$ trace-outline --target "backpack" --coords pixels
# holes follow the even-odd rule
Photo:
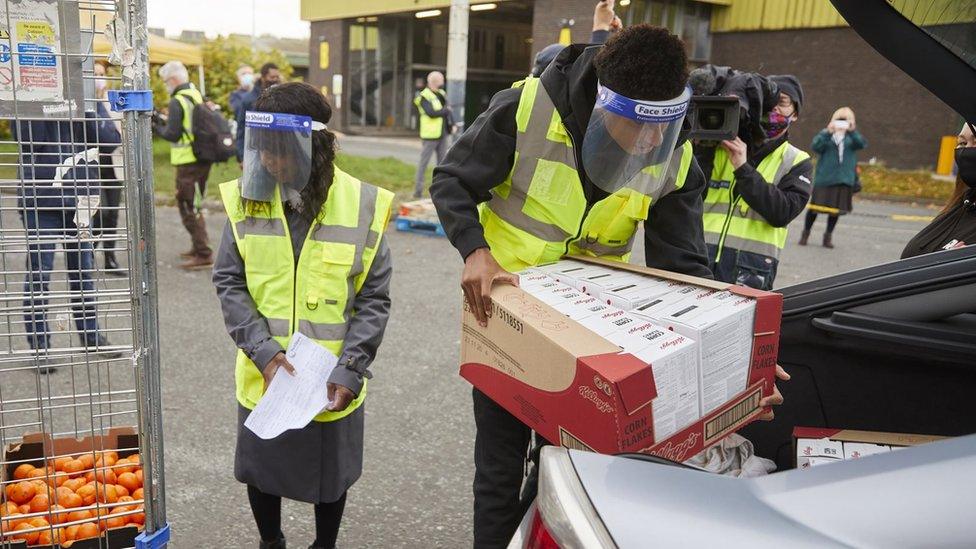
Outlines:
[[[210,163],[219,162],[224,162],[236,156],[236,148],[233,135],[228,122],[218,110],[212,109],[205,102],[194,105],[191,121],[192,138],[192,150],[197,161]]]

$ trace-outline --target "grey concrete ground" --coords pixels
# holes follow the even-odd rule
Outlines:
[[[390,231],[387,235],[395,260],[392,319],[373,371],[367,408],[365,474],[350,492],[340,543],[341,547],[469,547],[473,432],[468,385],[457,376],[460,292],[458,286],[461,262],[446,240]],[[256,535],[243,486],[232,478],[236,420],[233,373],[234,347],[226,333],[208,272],[187,273],[176,268],[179,253],[190,244],[175,209],[162,208],[157,211],[164,428],[168,517],[174,528],[174,547],[256,547]],[[922,219],[894,220],[893,215],[932,216],[932,209],[861,201],[856,204],[856,213],[842,219],[835,234],[836,250],[825,250],[818,244],[825,220],[820,220],[809,248],[796,246],[801,220],[794,222],[776,285],[781,286],[896,259],[906,241],[926,223]],[[284,506],[284,529],[293,547],[305,547],[315,537],[311,505],[289,503]],[[35,375],[25,372],[14,385],[5,375],[0,400],[35,394]],[[63,369],[52,377],[51,393],[69,390],[79,376]],[[217,240],[226,218],[215,211],[208,217],[212,239]],[[4,291],[13,291],[19,283],[17,274],[5,277]],[[4,211],[2,228],[13,231],[18,221]],[[21,349],[23,338],[0,338]],[[110,366],[125,376],[124,361]],[[11,269],[24,259],[14,257],[5,269]]]

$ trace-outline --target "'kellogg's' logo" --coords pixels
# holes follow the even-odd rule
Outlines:
[[[698,441],[701,436],[700,432],[692,432],[687,439],[677,444],[669,442],[664,446],[649,453],[656,455],[672,461],[682,462],[686,460],[690,451],[695,448]]]
[[[609,398],[613,396],[612,389],[609,383],[603,380],[598,376],[594,376],[593,381],[595,386],[599,389],[603,391]]]

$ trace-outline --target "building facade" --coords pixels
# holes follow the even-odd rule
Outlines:
[[[958,133],[962,120],[932,95],[875,52],[851,30],[827,0],[617,0],[617,12],[625,25],[647,22],[668,28],[684,40],[692,64],[712,63],[765,74],[793,73],[801,80],[806,96],[800,121],[791,129],[792,142],[806,148],[837,107],[848,106],[855,110],[859,127],[870,143],[864,158],[875,157],[891,166],[901,168],[931,168],[936,164],[941,136]],[[429,71],[446,69],[449,0],[374,0],[358,3],[335,0],[302,0],[302,18],[310,22],[309,82],[320,87],[336,108],[332,126],[351,133],[405,135],[416,134],[417,114],[412,102]],[[472,0],[468,38],[468,67],[465,110],[468,123],[486,108],[493,94],[528,74],[536,51],[563,38],[575,43],[589,41],[595,0]],[[976,41],[976,25],[969,23],[965,29]]]

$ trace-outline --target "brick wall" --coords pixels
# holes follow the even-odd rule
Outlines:
[[[793,73],[799,78],[804,89],[805,101],[801,119],[791,130],[791,142],[807,151],[814,135],[826,125],[831,114],[840,106],[850,106],[856,114],[858,128],[870,145],[858,158],[862,161],[874,156],[893,167],[904,168],[934,167],[938,156],[940,136],[957,134],[962,120],[952,110],[876,52],[849,28],[717,33],[712,36],[712,63],[767,74]]]
[[[564,18],[575,20],[575,24],[571,29],[572,43],[585,43],[589,41],[593,24],[593,13],[596,2],[592,0],[535,0],[533,18],[533,40],[532,57],[546,46],[558,41],[560,30],[560,21]]]
[[[310,54],[308,82],[313,85],[320,88],[324,86],[328,87],[327,99],[333,107],[333,117],[329,125],[337,129],[342,128],[342,108],[336,108],[335,91],[332,87],[334,74],[340,74],[347,76],[345,64],[345,51],[348,40],[346,33],[346,26],[342,20],[310,22]],[[321,69],[320,58],[320,45],[321,41],[327,41],[329,45],[329,61],[327,69]],[[348,83],[344,80],[343,98],[348,97]]]

